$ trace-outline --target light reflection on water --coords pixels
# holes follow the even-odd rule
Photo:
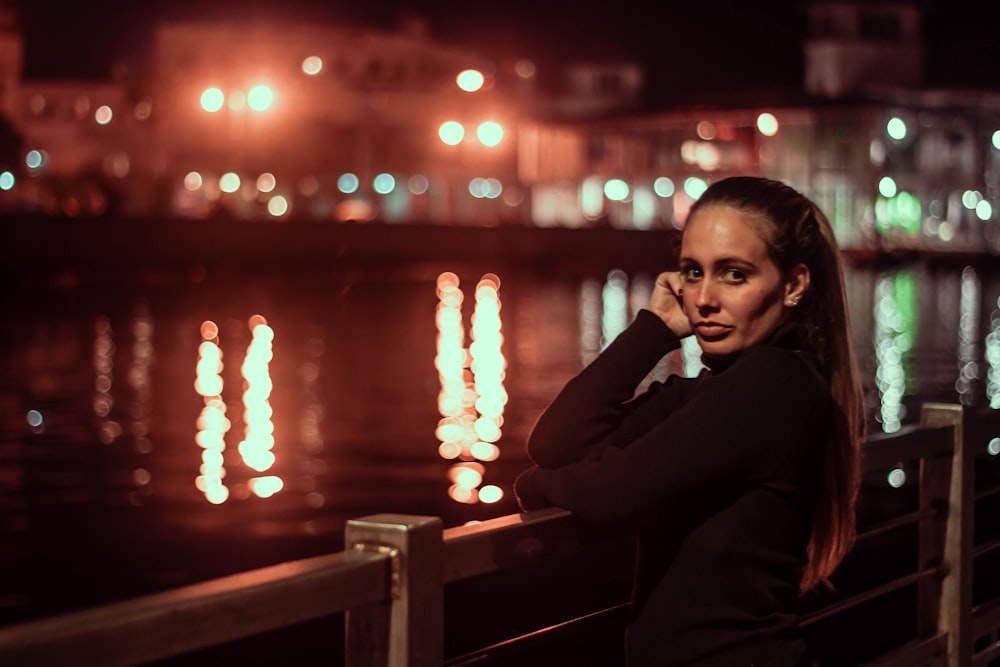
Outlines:
[[[438,275],[436,293],[439,300],[435,317],[438,333],[434,365],[438,372],[440,387],[437,404],[441,417],[434,432],[439,441],[438,452],[443,460],[459,460],[450,467],[447,477],[451,484],[447,495],[454,501],[467,504],[500,502],[504,495],[503,489],[495,484],[483,485],[487,470],[483,463],[495,461],[501,453],[496,443],[501,439],[504,409],[508,399],[505,387],[506,361],[502,351],[503,339],[499,294],[500,280],[495,274],[484,275],[474,290],[474,306],[469,325],[469,346],[465,347],[466,331],[462,310],[464,295],[459,277],[451,271]]]
[[[450,525],[517,511],[510,484],[527,462],[522,444],[536,416],[562,385],[614,337],[648,299],[653,277],[609,269],[565,277],[520,270],[498,271],[487,285],[468,339],[498,356],[473,377],[462,314],[460,282],[488,275],[477,269],[443,284],[437,278],[451,266],[389,276],[359,273],[304,280],[295,274],[250,276],[202,275],[194,286],[185,278],[119,287],[24,288],[11,297],[20,316],[3,323],[0,468],[5,567],[33,550],[66,547],[55,534],[65,515],[109,516],[127,510],[143,528],[151,549],[206,536],[255,545],[289,539],[300,549],[321,551],[337,541],[345,519],[379,511],[439,515]],[[1000,408],[1000,273],[912,264],[881,270],[855,267],[846,279],[873,430],[892,430],[916,420],[920,401],[937,400]],[[230,420],[244,419],[243,389],[261,382],[257,405],[271,422],[262,429],[269,466],[239,466],[238,447],[223,447]],[[698,373],[698,351],[689,344],[662,360],[652,376]],[[296,556],[295,550],[249,551],[226,555],[231,571]],[[224,484],[231,494],[224,506],[210,505],[208,486],[191,483],[197,476]],[[450,499],[452,485],[476,491],[487,504],[459,504]],[[200,357],[214,386],[193,391]],[[201,570],[162,575],[172,583],[226,569]],[[256,376],[243,374],[243,361],[263,349]],[[92,539],[122,540],[122,534],[109,524]],[[267,321],[248,328],[247,313],[267,313]],[[455,456],[438,456],[447,442],[461,442]],[[446,397],[446,379],[455,381],[459,399]],[[94,543],[86,552],[98,559],[107,547]],[[475,388],[481,403],[463,396],[471,382]],[[202,452],[216,450],[214,474]],[[471,414],[472,436],[467,439],[462,421]],[[440,347],[450,325],[451,348]],[[453,425],[462,433],[441,437]]]

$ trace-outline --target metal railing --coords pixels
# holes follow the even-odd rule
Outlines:
[[[167,658],[345,611],[345,664],[349,667],[440,667],[444,662],[443,588],[450,583],[520,567],[541,559],[571,557],[606,538],[563,510],[547,509],[444,530],[439,518],[384,514],[348,521],[343,552],[278,565],[107,606],[0,629],[0,664],[78,664],[131,665]],[[806,626],[902,587],[918,586],[917,638],[868,664],[880,667],[984,667],[1000,655],[1000,600],[972,609],[973,522],[973,453],[963,440],[963,410],[956,405],[926,404],[919,424],[888,436],[870,437],[864,448],[864,470],[878,470],[901,461],[920,460],[920,497],[918,510],[866,530],[860,540],[912,523],[919,527],[919,567],[916,571],[815,611],[802,620]],[[497,646],[478,651],[475,662],[486,663]]]

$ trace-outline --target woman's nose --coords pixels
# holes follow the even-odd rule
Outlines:
[[[716,290],[710,281],[702,281],[695,297],[695,304],[698,308],[705,309],[715,308],[718,303]]]

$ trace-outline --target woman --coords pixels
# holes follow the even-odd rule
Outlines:
[[[630,666],[663,665],[746,667],[781,667],[813,664],[797,625],[797,596],[828,578],[853,542],[862,415],[838,248],[829,222],[813,202],[781,182],[740,176],[713,184],[692,207],[681,240],[679,272],[658,275],[650,302],[625,331],[565,387],[540,418],[529,438],[528,451],[536,465],[519,476],[515,489],[525,511],[555,504],[589,521],[619,523],[637,531],[639,542],[633,597],[626,639],[626,661]],[[635,390],[663,355],[679,347],[681,338],[695,335],[707,370],[695,378],[672,377],[636,397]]]

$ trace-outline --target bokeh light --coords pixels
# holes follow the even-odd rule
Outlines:
[[[977,203],[975,210],[977,216],[980,220],[985,221],[990,220],[993,214],[993,208],[991,203],[985,199]]]
[[[443,143],[454,146],[462,142],[464,138],[465,130],[461,123],[454,121],[446,121],[440,126],[438,131],[439,137]]]
[[[459,73],[456,77],[456,83],[461,90],[468,92],[476,92],[484,86],[485,78],[482,73],[477,70],[472,69],[468,69]]]
[[[897,193],[897,185],[895,181],[892,177],[886,176],[881,178],[878,184],[878,190],[881,195],[888,198],[894,197]]]
[[[407,182],[407,185],[410,192],[415,195],[420,195],[424,194],[428,191],[430,184],[429,179],[425,176],[421,174],[417,174],[410,177]]]
[[[280,217],[286,215],[289,210],[289,204],[286,198],[281,195],[277,195],[268,200],[267,209],[269,214],[274,217]]]
[[[186,189],[192,191],[196,191],[202,187],[203,181],[201,174],[195,171],[192,171],[185,175],[183,183]]]
[[[272,106],[274,99],[273,91],[268,85],[257,85],[250,90],[247,95],[247,103],[251,109],[258,112],[267,110]]]
[[[514,69],[517,76],[523,79],[531,79],[536,73],[537,69],[535,63],[528,59],[520,59],[514,64]]]
[[[697,177],[689,177],[685,179],[683,187],[684,193],[693,201],[698,200],[709,186],[706,181]]]
[[[439,300],[435,318],[438,330],[436,366],[441,386],[437,407],[442,416],[434,433],[439,440],[438,453],[443,459],[460,460],[449,469],[448,478],[453,483],[448,492],[452,499],[460,503],[495,502],[502,498],[502,491],[491,489],[483,497],[479,488],[486,470],[481,462],[495,461],[501,454],[496,444],[502,436],[503,412],[508,399],[504,384],[506,360],[502,352],[503,335],[501,329],[499,292],[500,280],[496,274],[484,274],[475,289],[475,306],[469,330],[470,345],[465,347],[465,330],[461,309],[464,299],[458,276],[450,271],[438,275],[436,292]]]
[[[887,483],[894,488],[900,488],[906,483],[907,477],[906,473],[901,467],[897,467],[889,472],[887,476]]]
[[[675,184],[669,177],[658,177],[654,182],[653,187],[654,191],[659,197],[666,198],[673,196],[675,192]]]
[[[345,194],[351,194],[357,191],[360,185],[360,181],[357,175],[350,172],[348,172],[343,174],[338,178],[337,185],[339,191]]]
[[[373,188],[376,193],[385,195],[391,193],[395,188],[396,183],[395,179],[391,174],[382,172],[374,177],[373,182]]]
[[[273,191],[277,183],[275,176],[269,172],[264,172],[259,175],[256,181],[256,186],[259,192],[266,193]]]
[[[229,193],[234,193],[239,190],[241,183],[240,177],[234,172],[227,172],[220,177],[219,182],[219,187],[222,192]]]
[[[205,111],[213,113],[219,111],[225,103],[225,96],[221,89],[215,87],[211,87],[204,90],[201,95],[200,102],[201,106]]]
[[[777,118],[772,114],[768,112],[765,112],[758,115],[756,122],[757,129],[763,136],[774,136],[779,131],[779,124]]]
[[[43,151],[33,149],[26,152],[25,163],[28,168],[33,170],[41,168],[45,161]]]
[[[110,123],[113,117],[112,109],[106,105],[101,105],[95,112],[94,117],[96,122],[101,125],[106,125]]]
[[[623,201],[628,198],[630,191],[629,185],[623,179],[613,178],[605,182],[603,190],[606,197],[612,201]]]
[[[893,117],[886,123],[886,132],[889,137],[895,141],[901,141],[906,138],[908,131],[907,125],[905,121],[898,117]]]
[[[307,56],[302,63],[302,71],[308,75],[313,76],[321,72],[323,68],[323,60],[317,56]]]
[[[504,134],[502,126],[498,123],[494,121],[486,121],[477,126],[477,137],[482,145],[489,147],[495,147],[502,141]]]
[[[43,425],[44,419],[42,414],[40,411],[32,409],[27,412],[26,419],[29,426],[33,428],[37,428]]]

